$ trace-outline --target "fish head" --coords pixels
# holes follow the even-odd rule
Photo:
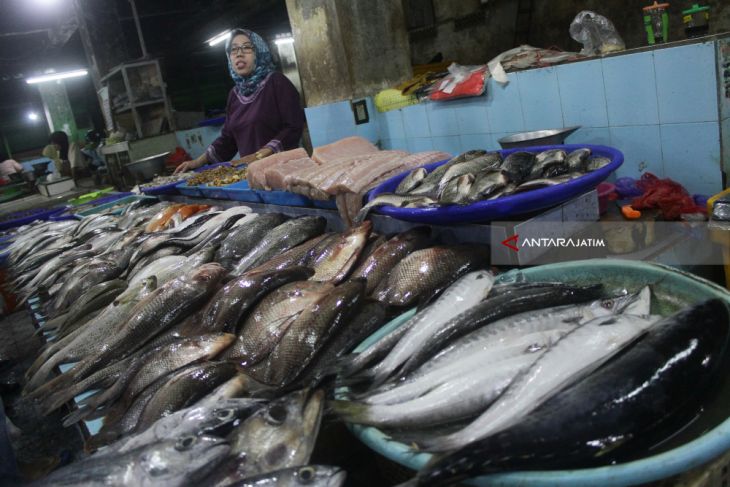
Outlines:
[[[226,269],[217,263],[208,263],[199,266],[191,271],[190,280],[196,283],[214,283],[220,281],[227,273]]]
[[[172,484],[183,479],[199,478],[205,475],[226,457],[230,450],[228,444],[222,439],[210,436],[200,436],[188,435],[182,437],[157,443],[143,449],[139,454],[132,475],[137,485],[163,485]]]
[[[324,399],[324,393],[321,389],[313,393],[307,389],[294,392],[273,401],[253,415],[232,433],[231,442],[235,453],[245,452],[250,459],[255,459],[266,472],[308,463],[313,449],[321,421]]]

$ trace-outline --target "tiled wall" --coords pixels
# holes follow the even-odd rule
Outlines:
[[[722,190],[720,126],[714,43],[702,43],[606,58],[510,74],[510,83],[503,86],[490,79],[487,96],[441,103],[426,103],[384,113],[377,113],[368,99],[371,123],[355,127],[349,101],[305,109],[314,146],[357,133],[373,141],[379,140],[383,149],[402,149],[413,151],[436,149],[456,154],[474,148],[497,149],[500,137],[516,132],[576,125],[583,127],[568,138],[567,143],[589,143],[611,145],[625,154],[625,162],[616,175],[638,177],[645,171],[679,180],[692,193],[712,194]],[[730,117],[721,124],[730,130]],[[730,148],[730,131],[725,131],[726,139]]]
[[[181,131],[175,133],[179,146],[186,150],[191,157],[196,158],[202,154],[206,149],[221,133],[222,126],[211,127],[207,126]]]

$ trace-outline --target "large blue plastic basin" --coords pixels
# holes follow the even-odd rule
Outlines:
[[[705,409],[696,421],[650,455],[631,462],[589,469],[519,472],[489,475],[473,479],[465,484],[495,487],[543,487],[566,486],[583,487],[593,485],[605,487],[632,485],[660,480],[693,468],[712,460],[730,449],[730,374],[726,373],[716,397]],[[603,283],[606,288],[636,290],[646,285],[652,285],[652,313],[668,315],[687,305],[712,298],[720,298],[730,306],[730,294],[725,289],[699,277],[660,265],[620,260],[596,259],[539,266],[501,275],[498,281],[508,280],[520,271],[528,281],[559,281],[576,284]],[[431,458],[429,454],[415,453],[406,445],[392,440],[384,433],[376,428],[350,424],[351,430],[367,445],[387,458],[412,469],[419,469]],[[362,351],[381,337],[407,321],[416,311],[411,310],[390,322],[362,343],[355,351]]]

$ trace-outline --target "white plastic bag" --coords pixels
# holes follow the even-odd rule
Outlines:
[[[605,17],[590,11],[581,11],[575,18],[571,24],[569,30],[571,37],[575,40],[584,45],[581,54],[588,55],[605,54],[609,52],[620,51],[625,49],[625,44],[610,20]]]

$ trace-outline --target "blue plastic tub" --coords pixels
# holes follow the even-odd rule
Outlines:
[[[284,206],[292,206],[309,207],[313,204],[311,199],[302,195],[285,191],[276,191],[256,190],[256,192],[264,203],[268,204]]]
[[[16,212],[6,216],[3,221],[0,221],[0,231],[22,226],[37,220],[46,220],[50,217],[64,212],[68,208],[64,205],[63,207],[47,209],[36,209]]]
[[[163,195],[178,194],[177,187],[182,181],[175,181],[170,183],[163,185],[148,188],[140,189],[141,192],[147,195],[154,196],[159,195]]]
[[[446,224],[506,220],[513,216],[526,214],[552,207],[578,196],[591,190],[603,181],[623,163],[624,158],[621,152],[611,147],[596,145],[579,144],[575,145],[543,146],[503,150],[499,151],[503,157],[518,151],[540,152],[551,149],[562,149],[569,152],[579,148],[590,148],[593,155],[611,158],[611,163],[600,169],[555,186],[537,189],[492,200],[481,201],[468,205],[458,205],[427,208],[401,208],[386,206],[373,209],[373,211],[395,218],[407,221],[431,224]],[[368,202],[382,193],[392,193],[409,172],[409,170],[386,181],[368,193]],[[430,172],[447,161],[443,161],[423,166]]]
[[[324,209],[332,209],[337,210],[336,201],[334,198],[331,198],[327,200],[319,200],[313,199],[312,202],[313,206],[317,208]]]
[[[237,201],[257,203],[263,202],[256,191],[250,189],[248,181],[240,181],[226,186],[222,188],[228,199]]]
[[[514,472],[490,475],[473,479],[464,483],[470,485],[496,487],[581,487],[590,486],[615,487],[652,482],[675,475],[699,466],[716,458],[730,449],[730,376],[725,375],[718,386],[717,398],[704,405],[704,410],[691,424],[644,458],[629,462],[601,467],[572,470]],[[723,299],[730,307],[730,293],[717,285],[696,276],[667,266],[615,259],[595,259],[545,265],[509,272],[498,277],[497,282],[510,282],[516,273],[521,273],[527,281],[557,281],[579,285],[601,282],[609,290],[627,289],[634,292],[646,285],[652,285],[652,314],[669,315],[688,305],[712,298]],[[400,464],[415,470],[421,468],[432,456],[426,453],[416,453],[407,445],[393,440],[379,429],[357,425],[348,425],[354,434],[375,451]],[[361,352],[380,338],[404,323],[416,313],[413,309],[396,318],[372,335],[356,348],[354,352]],[[347,390],[339,389],[336,394],[342,398]]]

